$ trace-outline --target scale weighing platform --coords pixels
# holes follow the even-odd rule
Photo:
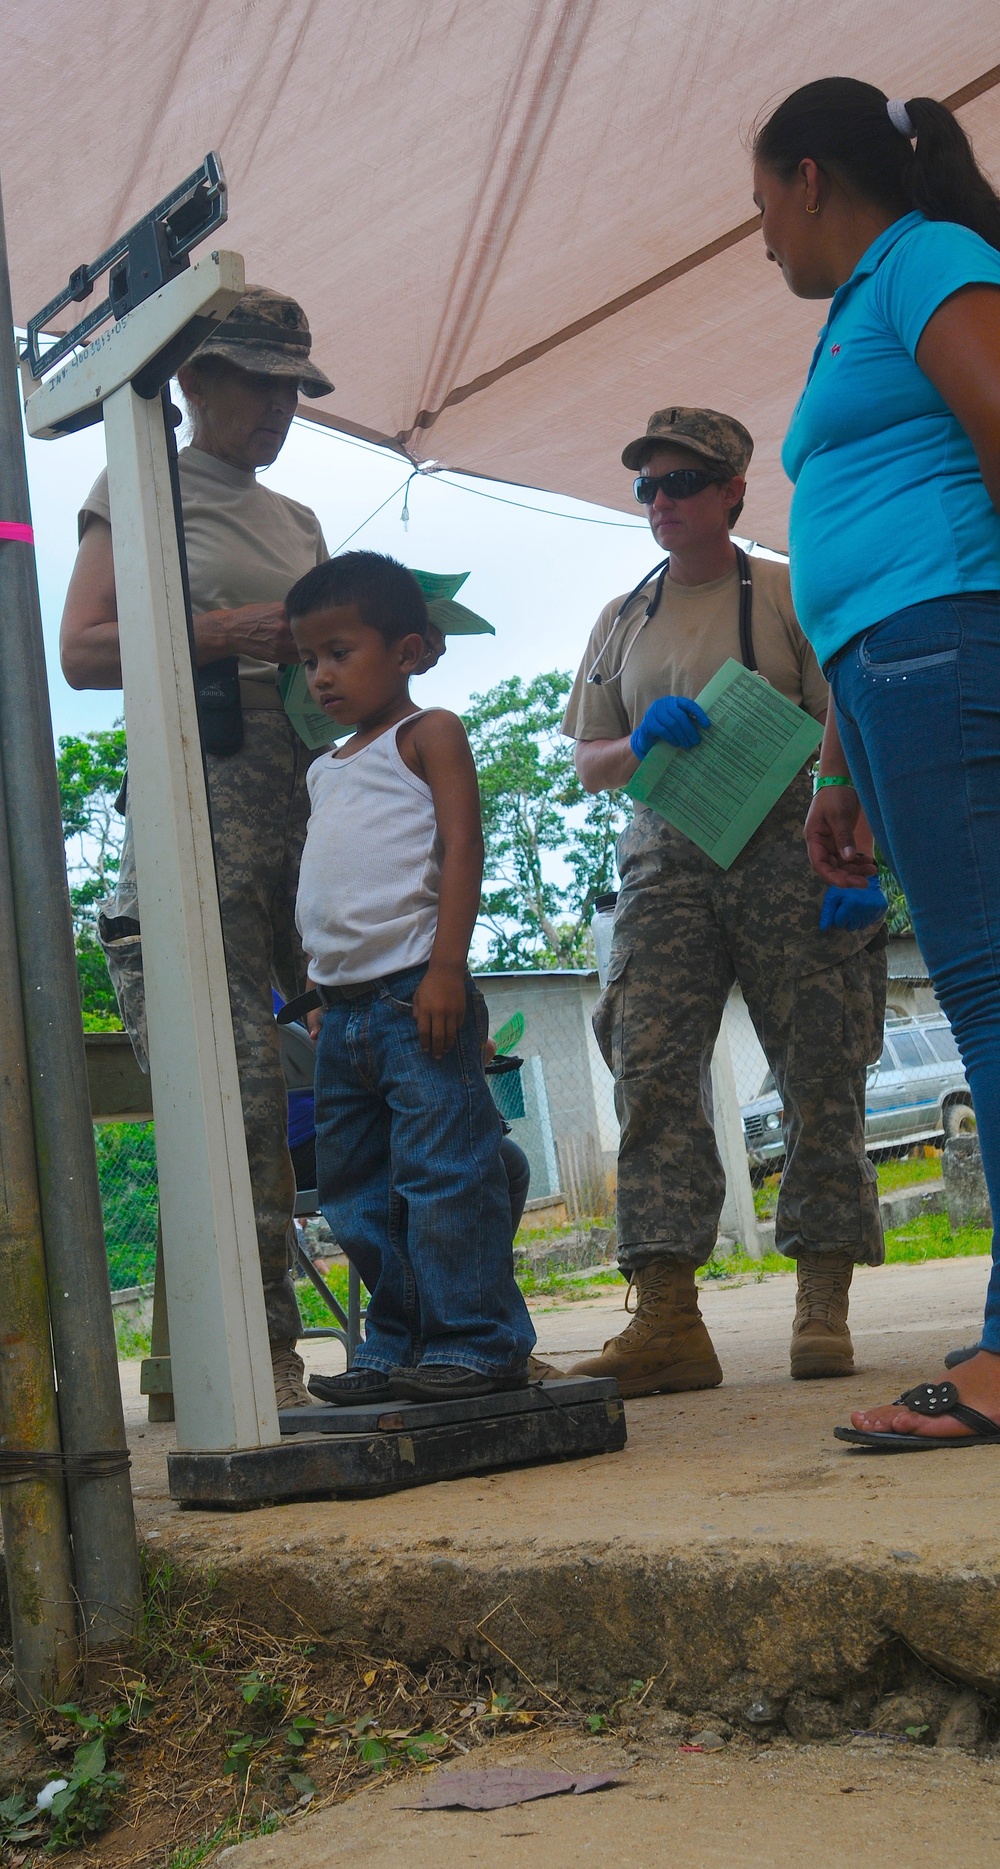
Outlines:
[[[541,1382],[519,1391],[451,1402],[397,1403],[344,1407],[319,1403],[280,1414],[281,1444],[233,1451],[179,1451],[168,1454],[170,1497],[185,1507],[237,1509],[312,1497],[368,1497],[423,1484],[502,1468],[618,1451],[626,1445],[626,1413],[614,1379],[569,1378]]]

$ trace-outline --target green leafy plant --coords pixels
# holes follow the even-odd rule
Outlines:
[[[152,1697],[145,1681],[136,1681],[129,1686],[127,1700],[117,1703],[105,1716],[84,1712],[76,1703],[60,1703],[54,1710],[86,1736],[75,1750],[66,1785],[53,1796],[47,1812],[49,1822],[47,1849],[52,1853],[78,1846],[106,1827],[125,1784],[124,1774],[108,1767],[107,1744],[124,1726],[137,1727]]]
[[[227,1735],[228,1744],[223,1763],[223,1774],[234,1776],[240,1784],[246,1785],[256,1755],[271,1743],[272,1735],[245,1733],[230,1731]]]
[[[422,1764],[449,1745],[447,1736],[429,1730],[399,1729],[382,1730],[373,1715],[362,1715],[351,1723],[345,1713],[329,1712],[324,1717],[325,1726],[341,1726],[344,1744],[354,1750],[364,1763],[378,1770],[409,1763]],[[502,1698],[504,1712],[510,1704],[504,1697],[494,1696],[494,1703]]]
[[[316,1730],[317,1722],[306,1715],[300,1714],[295,1717],[288,1727],[283,1729],[282,1736],[288,1748],[293,1752],[302,1751]]]
[[[76,1749],[68,1783],[64,1789],[55,1794],[50,1807],[51,1831],[47,1847],[51,1853],[77,1846],[104,1829],[112,1816],[115,1804],[125,1786],[124,1773],[108,1769],[104,1736],[99,1733]]]
[[[288,1689],[279,1683],[273,1682],[255,1670],[242,1678],[238,1683],[241,1696],[248,1706],[254,1706],[258,1712],[265,1716],[279,1716],[284,1709],[288,1696]]]
[[[49,1833],[49,1827],[36,1805],[24,1792],[17,1791],[0,1800],[0,1845],[20,1846],[46,1838]]]
[[[112,894],[118,874],[125,820],[114,809],[126,766],[125,729],[120,723],[112,729],[59,738],[57,757],[57,771],[82,1008],[88,1029],[122,1029],[115,997],[96,931],[99,904]]]

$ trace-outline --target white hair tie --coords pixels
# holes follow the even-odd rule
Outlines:
[[[905,101],[901,99],[889,99],[886,106],[888,115],[893,126],[900,134],[911,140],[915,137],[916,133],[908,113]]]

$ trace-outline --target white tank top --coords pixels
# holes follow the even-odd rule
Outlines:
[[[352,756],[336,759],[331,751],[314,761],[307,774],[311,808],[299,877],[296,918],[314,981],[324,985],[356,985],[427,962],[436,934],[442,849],[430,787],[404,764],[397,743],[398,730],[418,717],[411,714]]]

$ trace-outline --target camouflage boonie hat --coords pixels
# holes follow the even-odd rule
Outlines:
[[[295,378],[303,395],[314,398],[331,393],[334,386],[310,359],[311,334],[304,311],[295,299],[261,286],[248,286],[231,312],[193,354],[193,359],[219,355],[244,371]]]
[[[723,468],[732,476],[745,476],[754,447],[753,439],[746,428],[733,417],[713,410],[675,406],[654,412],[649,419],[645,435],[629,443],[622,452],[623,465],[634,471],[640,470],[657,445],[673,443]]]

